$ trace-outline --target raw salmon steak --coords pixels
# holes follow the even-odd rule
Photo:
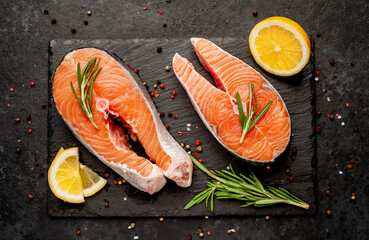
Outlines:
[[[213,43],[205,39],[197,38],[192,38],[191,42],[201,63],[204,67],[213,77],[217,87],[214,86],[210,83],[196,71],[191,63],[186,59],[175,53],[173,60],[173,67],[175,74],[187,93],[195,109],[206,126],[215,137],[225,148],[238,157],[247,161],[262,162],[271,162],[285,150],[289,142],[291,129],[290,117],[285,104],[279,94],[269,82],[251,67],[239,59],[229,54]],[[260,111],[269,101],[274,101],[269,109],[257,123],[246,135],[244,141],[240,144],[240,140],[242,133],[242,129],[237,105],[236,94],[238,91],[244,106],[244,112],[247,113],[246,107],[249,103],[249,82],[254,83],[257,102],[257,115]]]
[[[152,194],[160,190],[166,184],[166,177],[176,182],[178,186],[186,187],[191,186],[193,166],[188,154],[184,151],[165,128],[159,117],[154,104],[137,75],[127,68],[125,64],[121,64],[104,51],[93,48],[84,48],[69,52],[58,67],[55,73],[53,83],[53,95],[56,107],[64,120],[73,133],[95,156],[137,188]],[[78,89],[77,70],[77,63],[79,63],[82,69],[89,60],[95,57],[100,60],[99,68],[102,68],[93,85],[92,103],[93,119],[99,129],[96,129],[84,114],[71,89],[71,81],[75,89]],[[147,157],[137,155],[133,148],[135,143],[140,143],[140,147]],[[78,90],[76,95],[80,96]]]

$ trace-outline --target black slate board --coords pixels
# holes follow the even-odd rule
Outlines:
[[[203,204],[198,205],[189,210],[183,210],[184,205],[206,187],[207,177],[195,167],[192,187],[185,189],[178,187],[171,181],[158,193],[151,196],[137,190],[127,183],[120,185],[114,185],[113,181],[117,175],[91,154],[82,145],[72,134],[56,110],[52,96],[52,81],[54,72],[65,54],[74,49],[84,47],[95,47],[105,50],[118,56],[130,65],[138,69],[140,78],[148,83],[151,90],[158,79],[165,83],[165,91],[159,88],[160,98],[153,98],[159,112],[172,112],[180,117],[176,120],[167,116],[162,119],[165,124],[170,124],[170,132],[177,141],[191,145],[193,151],[197,139],[201,140],[204,151],[198,157],[204,158],[204,164],[211,169],[225,169],[230,162],[236,171],[247,172],[249,165],[234,158],[215,140],[202,123],[193,108],[185,92],[176,78],[172,70],[168,72],[164,69],[166,65],[171,65],[171,59],[176,52],[187,58],[204,77],[213,82],[212,78],[201,66],[190,43],[190,39],[133,39],[125,40],[121,39],[111,40],[54,40],[50,41],[49,77],[49,107],[48,140],[49,151],[48,158],[49,164],[61,146],[65,148],[76,146],[80,147],[80,161],[102,175],[106,172],[110,173],[107,186],[97,194],[87,199],[85,203],[77,205],[65,203],[58,199],[49,191],[48,211],[50,216],[61,217],[168,217],[213,215],[218,216],[282,215],[310,215],[315,213],[315,190],[314,186],[315,172],[315,137],[314,133],[315,121],[314,115],[315,111],[314,84],[313,78],[314,66],[314,50],[308,64],[301,73],[291,78],[278,78],[268,74],[257,66],[250,54],[246,39],[232,38],[216,38],[210,39],[227,51],[243,60],[265,76],[278,91],[284,100],[291,116],[293,137],[289,146],[274,164],[270,165],[271,169],[267,170],[265,166],[261,167],[251,166],[253,170],[265,185],[282,186],[310,204],[311,208],[307,210],[285,205],[262,208],[239,208],[240,201],[229,200],[215,201],[215,210],[212,214]],[[291,160],[292,148],[298,148],[296,160]],[[178,92],[175,100],[170,99],[170,94],[174,89]],[[159,54],[156,50],[158,46],[162,46],[163,52]],[[186,131],[188,122],[192,124],[191,131]],[[179,136],[177,131],[188,132],[183,136]],[[292,171],[288,174],[284,172],[287,166]],[[289,182],[289,176],[294,176],[294,182]],[[109,208],[104,207],[105,200],[109,202]]]

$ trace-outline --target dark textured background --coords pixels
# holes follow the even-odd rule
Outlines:
[[[151,2],[139,1],[85,1],[81,4],[74,1],[12,1],[2,0],[0,4],[0,38],[1,46],[0,65],[1,81],[0,112],[1,140],[0,145],[1,239],[63,239],[76,238],[75,229],[82,229],[80,238],[91,239],[117,238],[130,239],[137,235],[142,239],[186,239],[189,233],[197,240],[197,228],[202,227],[205,232],[210,231],[211,235],[203,238],[212,239],[366,239],[369,235],[369,206],[368,139],[368,105],[366,101],[369,97],[368,76],[369,62],[368,49],[369,2],[365,1],[308,1],[303,0],[289,1],[186,1],[172,0],[170,4],[163,0]],[[134,219],[137,227],[133,230],[126,229],[133,219],[55,219],[48,216],[46,207],[47,179],[40,176],[39,171],[47,171],[47,117],[46,110],[41,109],[41,104],[47,101],[48,53],[48,43],[51,39],[64,38],[147,38],[204,36],[209,37],[247,37],[251,29],[259,20],[276,15],[282,15],[296,20],[312,35],[319,31],[323,35],[316,39],[316,68],[321,74],[317,84],[317,108],[323,113],[316,123],[322,127],[322,132],[318,135],[317,182],[317,216],[285,217],[272,217],[268,222],[263,217],[231,218],[170,218],[161,223],[158,219]],[[326,117],[327,113],[334,114],[339,113],[343,118],[332,121]],[[346,166],[353,157],[356,161],[351,170]],[[32,125],[27,124],[26,117],[32,112]],[[229,236],[226,232],[229,227],[238,231]],[[334,214],[329,218],[325,213],[329,207]],[[23,151],[18,155],[15,150],[18,143]],[[354,191],[357,195],[356,202],[349,199]],[[13,120],[18,116],[22,122],[17,126]],[[50,18],[57,18],[57,25],[51,25]],[[255,19],[251,11],[256,9],[259,14]],[[70,31],[71,26],[78,30],[74,36]],[[30,81],[35,81],[36,87],[29,88]],[[331,190],[331,196],[325,196],[326,188]],[[86,10],[92,10],[92,16],[86,16]],[[89,25],[83,26],[83,19],[88,19]],[[33,129],[31,136],[26,133],[29,127]],[[335,60],[334,67],[329,64],[330,58]],[[49,9],[49,14],[44,16],[43,9]],[[35,198],[31,201],[27,194],[33,194]],[[150,8],[145,12],[141,9],[146,5]],[[165,11],[162,15],[157,14],[158,9]],[[161,27],[164,22],[168,24],[167,28]],[[333,73],[338,73],[338,77],[333,79]],[[357,62],[354,66],[349,65],[351,61]],[[8,91],[12,87],[16,88],[14,92]],[[352,131],[356,125],[359,132]],[[346,108],[346,101],[351,105]],[[341,126],[342,120],[346,126]]]

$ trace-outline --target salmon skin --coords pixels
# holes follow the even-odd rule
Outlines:
[[[239,59],[231,55],[213,43],[205,39],[199,38],[192,38],[191,42],[201,63],[214,79],[217,87],[214,86],[198,73],[190,62],[176,53],[173,59],[173,69],[178,79],[187,93],[195,109],[205,125],[223,147],[239,158],[256,163],[264,163],[274,161],[286,148],[290,139],[291,128],[290,117],[287,108],[280,95],[270,83],[256,71],[248,65]],[[246,107],[249,103],[249,82],[254,83],[257,102],[257,112],[255,117],[269,101],[273,101],[269,109],[257,123],[246,135],[244,141],[240,143],[242,132],[236,97],[236,93],[239,92],[243,105],[244,114],[248,113]]]
[[[190,158],[165,128],[159,117],[155,106],[138,76],[117,60],[104,51],[93,48],[84,48],[69,52],[58,67],[55,73],[53,81],[53,96],[57,110],[73,133],[86,148],[105,164],[111,168],[138,189],[152,194],[160,190],[166,183],[166,177],[174,181],[181,187],[187,187],[191,185],[192,179],[193,166]],[[99,129],[96,129],[84,114],[77,100],[73,94],[70,83],[72,82],[74,89],[79,89],[77,77],[77,63],[83,68],[88,61],[95,57],[100,60],[99,68],[102,68],[93,85],[92,104],[93,119]],[[135,142],[139,141],[151,161],[136,154],[132,149],[130,141]],[[80,96],[78,90],[76,95]]]

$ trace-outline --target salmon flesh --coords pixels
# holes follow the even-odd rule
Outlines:
[[[160,119],[152,100],[136,74],[107,53],[101,50],[93,48],[84,48],[69,52],[58,67],[55,73],[53,81],[53,95],[56,107],[58,111],[73,133],[89,151],[138,189],[152,194],[160,190],[166,183],[166,177],[172,180],[182,187],[187,187],[191,185],[193,168],[192,162],[188,155],[174,139],[166,129]],[[95,57],[100,60],[99,68],[103,68],[93,83],[92,105],[93,119],[99,129],[96,129],[84,114],[77,100],[73,94],[70,83],[72,82],[74,89],[79,89],[77,77],[77,64],[79,63],[82,69],[88,61]],[[140,145],[144,156],[139,156],[133,147],[136,143]],[[80,97],[78,90],[76,95]]]
[[[191,63],[186,59],[177,54],[173,58],[173,69],[178,79],[187,93],[195,109],[202,120],[209,130],[220,143],[229,151],[241,159],[260,163],[271,162],[281,154],[286,148],[290,140],[291,126],[290,117],[286,106],[278,92],[274,88],[263,76],[241,60],[231,55],[210,41],[200,38],[192,38],[191,42],[201,63],[214,79],[217,87],[214,86],[210,83],[196,71]],[[238,91],[244,106],[243,110],[246,115],[247,112],[246,107],[249,103],[249,82],[254,83],[257,102],[257,110],[255,117],[260,111],[269,101],[273,101],[269,109],[257,123],[246,135],[244,141],[240,144],[240,140],[242,133],[242,129],[237,105],[236,94]]]

